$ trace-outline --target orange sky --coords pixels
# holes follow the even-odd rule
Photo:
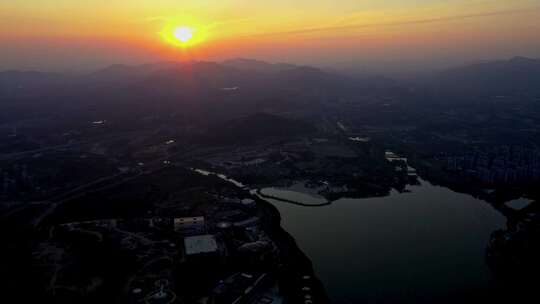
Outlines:
[[[456,62],[518,55],[540,57],[540,3],[536,0],[386,0],[335,0],[331,1],[299,0],[248,1],[244,0],[194,1],[168,0],[110,0],[106,1],[44,0],[18,0],[0,2],[0,70],[9,68],[78,70],[89,69],[113,63],[136,63],[175,59],[222,59],[232,57],[251,57],[261,59],[326,65],[348,61],[374,62],[383,61],[411,61]],[[187,47],[178,47],[166,42],[160,34],[163,29],[186,24],[194,28],[197,42]]]

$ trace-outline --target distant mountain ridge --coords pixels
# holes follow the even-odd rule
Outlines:
[[[235,59],[231,59],[223,61],[222,64],[226,66],[233,67],[239,69],[260,72],[270,73],[284,71],[296,68],[298,66],[293,64],[283,63],[270,63],[263,61],[251,59],[241,58],[237,58]]]
[[[232,59],[221,62],[202,61],[164,62],[140,65],[113,65],[89,74],[76,76],[49,73],[10,71],[0,72],[0,103],[24,100],[29,103],[51,101],[63,104],[70,104],[75,100],[81,104],[92,105],[98,111],[108,112],[107,107],[117,104],[137,106],[143,108],[158,104],[165,109],[197,112],[212,111],[220,115],[227,113],[232,117],[260,112],[272,112],[305,111],[314,106],[339,100],[360,100],[367,95],[383,95],[403,101],[409,94],[402,84],[387,79],[357,78],[314,67],[280,63],[275,64],[251,59]],[[450,69],[432,77],[426,83],[429,89],[440,93],[438,97],[450,97],[477,96],[516,95],[520,94],[540,96],[540,60],[521,57],[516,57],[508,60],[491,61]]]
[[[70,86],[81,86],[85,88],[104,89],[134,87],[142,88],[151,86],[158,90],[164,84],[168,84],[166,89],[171,89],[171,84],[181,88],[190,81],[190,88],[197,87],[211,89],[220,89],[224,87],[249,87],[271,91],[282,90],[291,90],[304,91],[308,90],[341,92],[348,93],[359,89],[380,86],[380,83],[365,79],[356,79],[333,72],[310,66],[281,63],[270,63],[258,60],[240,58],[227,60],[222,62],[200,61],[173,61],[136,65],[115,64],[85,75],[69,76],[59,74],[54,77],[50,74],[37,72],[22,72],[12,71],[0,72],[0,88],[13,91],[13,87],[23,84],[33,84],[37,82],[47,84],[52,79],[70,82]],[[11,76],[18,73],[17,77]]]
[[[20,107],[15,110],[22,112],[37,104],[41,106],[44,114],[55,115],[64,111],[68,112],[77,107],[86,108],[88,112],[80,111],[81,115],[89,115],[103,119],[137,119],[150,113],[158,113],[162,115],[173,113],[211,122],[217,122],[261,112],[272,113],[305,112],[332,101],[348,97],[364,89],[361,83],[336,74],[312,67],[283,64],[275,64],[245,59],[236,59],[225,63],[205,61],[165,62],[140,65],[114,65],[83,75],[70,75],[50,76],[46,74],[9,72],[0,73],[0,105],[7,107],[16,103]]]
[[[507,60],[491,61],[451,69],[445,71],[436,77],[434,83],[439,89],[444,90],[453,91],[457,93],[467,93],[489,95],[523,94],[530,95],[540,94],[540,60],[523,57],[515,57]]]

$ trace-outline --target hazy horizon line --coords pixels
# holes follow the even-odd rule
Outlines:
[[[305,64],[292,62],[276,61],[255,58],[241,57],[232,57],[225,59],[218,60],[206,59],[202,59],[198,60],[194,59],[190,60],[167,60],[144,62],[131,64],[123,63],[114,63],[84,70],[76,71],[56,71],[32,69],[20,69],[12,68],[0,69],[0,73],[16,72],[25,73],[64,74],[85,74],[97,72],[116,66],[133,67],[142,67],[148,65],[168,64],[197,63],[214,63],[221,64],[227,61],[236,60],[256,61],[258,62],[275,65],[278,64],[288,64],[300,67],[312,67],[322,69],[329,69],[336,68],[332,65],[339,65],[339,63],[330,64],[330,65]],[[457,68],[472,65],[492,62],[509,61],[517,58],[521,58],[540,61],[540,56],[529,56],[516,55],[510,56],[489,59],[479,59],[459,64],[451,65],[448,69]],[[406,60],[400,62],[396,62],[397,65],[410,62]],[[353,58],[350,62],[354,62]],[[382,59],[381,63],[385,61]]]

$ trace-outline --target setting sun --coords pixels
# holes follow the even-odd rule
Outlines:
[[[195,31],[191,28],[186,26],[178,26],[174,31],[174,37],[180,41],[185,43],[186,42],[190,41],[193,37]]]
[[[183,48],[190,48],[207,40],[208,33],[207,26],[205,26],[200,22],[191,18],[187,18],[176,18],[169,20],[159,34],[165,42],[176,47]]]

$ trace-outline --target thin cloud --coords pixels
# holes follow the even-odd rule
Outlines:
[[[540,7],[534,7],[532,8],[515,10],[495,11],[482,13],[458,15],[445,17],[420,19],[396,22],[361,24],[338,26],[332,26],[320,27],[286,31],[266,33],[247,35],[246,37],[266,36],[283,35],[297,35],[344,30],[353,30],[376,27],[389,27],[409,25],[425,24],[449,21],[458,21],[477,18],[502,16],[522,14],[536,13],[540,11]]]

